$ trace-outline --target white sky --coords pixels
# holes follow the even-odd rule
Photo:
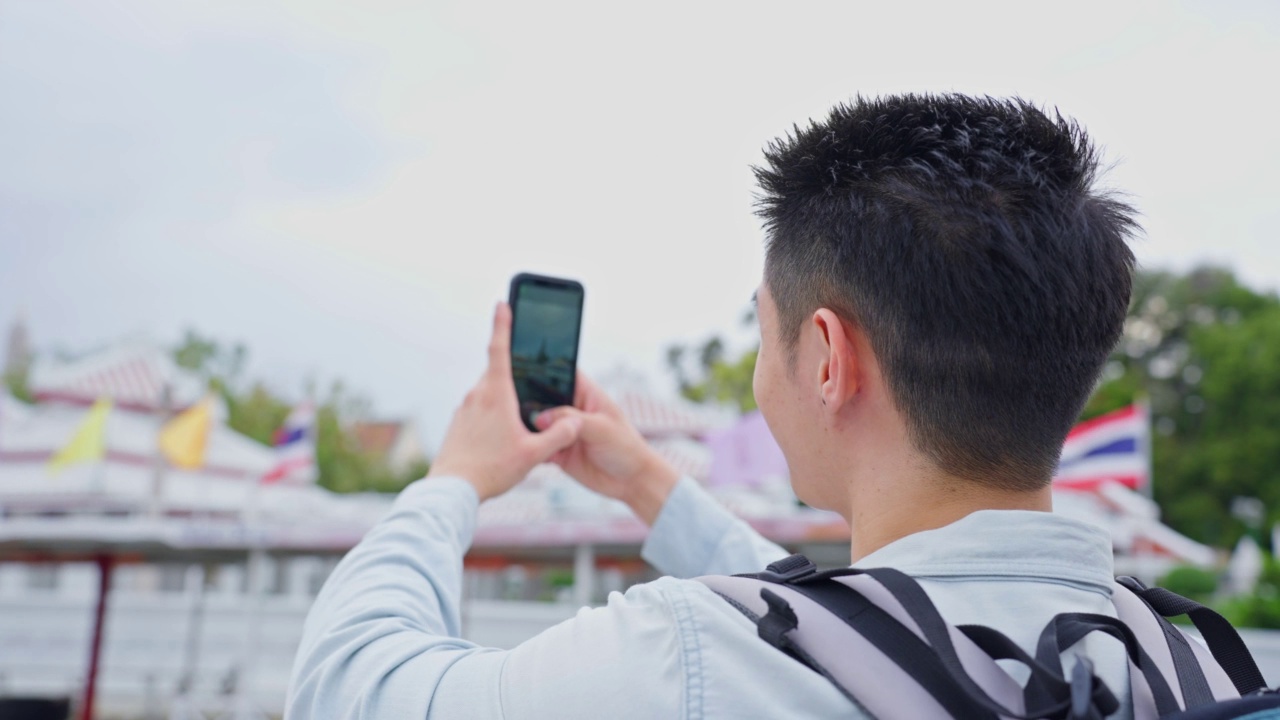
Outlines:
[[[1280,62],[1280,3],[744,3],[435,3],[276,1],[66,3],[0,0],[0,324],[24,309],[38,348],[83,349],[134,333],[172,344],[186,327],[251,348],[251,373],[294,395],[308,378],[343,378],[385,413],[417,416],[430,446],[437,444],[455,404],[480,371],[491,308],[513,273],[525,270],[576,277],[588,288],[581,366],[598,373],[624,363],[645,371],[664,389],[663,350],[672,341],[697,341],[714,332],[734,333],[761,269],[761,233],[752,213],[751,166],[768,140],[851,95],[923,90],[1022,95],[1082,120],[1116,164],[1109,183],[1133,194],[1148,233],[1136,246],[1144,265],[1184,269],[1202,260],[1228,265],[1256,288],[1280,289],[1280,185],[1275,78]]]

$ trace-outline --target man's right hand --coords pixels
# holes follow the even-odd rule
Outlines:
[[[540,429],[548,427],[563,416],[575,415],[581,418],[582,424],[575,443],[555,454],[551,459],[571,476],[590,489],[625,503],[647,524],[652,525],[680,477],[673,467],[656,453],[628,421],[614,402],[595,384],[579,372],[576,382],[575,406],[558,408],[541,413],[534,422]]]

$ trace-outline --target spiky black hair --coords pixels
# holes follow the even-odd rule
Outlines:
[[[782,344],[793,354],[802,324],[817,307],[828,307],[865,330],[916,445],[942,469],[957,476],[1012,489],[1039,488],[1051,478],[1063,439],[1083,406],[1122,327],[1129,299],[1134,259],[1126,240],[1136,228],[1133,210],[1119,198],[1096,189],[1100,155],[1079,124],[1020,100],[945,94],[859,98],[835,107],[824,121],[797,128],[765,149],[766,165],[754,168],[761,191],[757,206],[768,234],[765,280],[778,307]]]

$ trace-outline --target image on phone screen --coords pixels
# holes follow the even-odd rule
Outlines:
[[[512,281],[511,302],[513,313],[511,348],[513,375],[520,408],[521,419],[529,429],[534,430],[533,419],[540,411],[573,403],[577,355],[583,299],[583,287],[577,282],[520,274]]]

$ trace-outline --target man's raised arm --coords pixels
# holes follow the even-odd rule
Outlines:
[[[295,663],[288,701],[288,716],[313,718],[450,717],[503,718],[502,687],[526,701],[535,696],[563,710],[578,701],[585,715],[595,714],[600,698],[582,690],[581,679],[605,672],[591,687],[616,698],[615,676],[661,676],[682,663],[669,603],[660,590],[645,585],[610,599],[609,607],[583,612],[559,632],[547,632],[509,652],[481,648],[459,637],[462,559],[471,541],[478,503],[511,489],[537,463],[553,460],[586,486],[627,503],[653,529],[643,555],[667,573],[686,576],[756,570],[787,553],[761,537],[658,456],[607,397],[586,378],[580,378],[575,406],[544,413],[536,420],[541,431],[533,434],[521,424],[510,364],[510,309],[499,303],[489,350],[489,367],[456,412],[428,478],[411,485],[397,498],[392,511],[340,562],[312,606]],[[628,704],[654,716],[671,716],[675,697],[643,691]],[[583,642],[582,637],[647,638],[648,653],[635,653],[631,643]],[[548,655],[558,657],[556,673],[543,676]]]

